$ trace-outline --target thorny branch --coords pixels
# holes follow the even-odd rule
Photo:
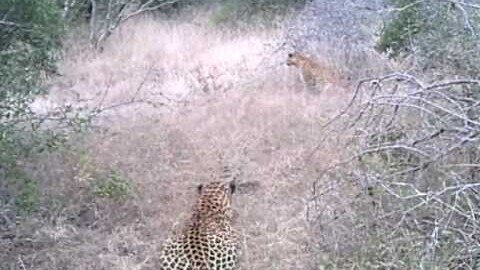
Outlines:
[[[354,134],[357,147],[348,159],[339,164],[330,166],[314,183],[312,198],[314,207],[332,193],[332,186],[344,189],[344,185],[355,184],[363,188],[364,192],[358,196],[365,199],[351,201],[357,212],[369,210],[370,219],[365,219],[364,228],[374,225],[376,230],[381,226],[393,236],[403,235],[406,240],[413,233],[421,235],[425,241],[417,242],[412,241],[411,245],[424,245],[424,260],[431,259],[437,249],[448,240],[456,244],[455,260],[470,258],[470,263],[475,256],[471,247],[479,244],[480,238],[480,129],[480,80],[451,80],[440,82],[426,83],[414,76],[403,73],[394,73],[382,77],[366,79],[359,82],[346,107],[328,121],[324,128],[337,129]],[[328,224],[342,218],[337,213],[329,219],[324,216],[324,211],[309,209],[308,213],[311,222],[323,228]],[[311,215],[316,211],[320,218]],[[330,191],[325,193],[322,185]],[[353,215],[347,211],[343,214]]]

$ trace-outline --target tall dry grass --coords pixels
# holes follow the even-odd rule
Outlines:
[[[43,210],[19,224],[15,262],[24,264],[26,269],[158,269],[157,258],[161,244],[188,216],[196,184],[212,180],[226,163],[240,172],[240,181],[256,181],[261,185],[253,192],[238,194],[234,200],[234,207],[238,214],[237,228],[242,237],[242,269],[317,269],[318,262],[327,255],[317,253],[313,234],[305,216],[312,184],[323,169],[343,158],[348,137],[324,132],[322,128],[328,119],[337,113],[348,100],[349,90],[330,86],[322,95],[314,96],[306,92],[296,70],[286,68],[285,61],[288,52],[280,46],[285,35],[282,29],[229,31],[213,26],[201,15],[173,20],[143,18],[124,25],[109,40],[103,52],[93,52],[75,37],[66,41],[65,57],[60,66],[63,76],[53,83],[51,94],[36,103],[37,110],[48,110],[49,106],[70,103],[76,106],[98,107],[102,111],[95,119],[95,130],[77,142],[76,150],[44,156],[31,170],[33,177],[41,182]],[[133,185],[133,192],[125,202],[95,197],[89,188],[92,182],[112,169],[118,171]],[[355,188],[351,187],[339,196],[355,196]],[[335,212],[337,206],[332,199],[332,205],[327,205],[328,211]]]

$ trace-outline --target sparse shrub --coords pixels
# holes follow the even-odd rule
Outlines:
[[[355,203],[352,216],[342,218],[344,223],[352,219],[359,227],[351,234],[364,236],[354,242],[357,246],[341,255],[343,262],[353,250],[357,258],[351,265],[361,266],[367,269],[388,265],[393,269],[473,269],[477,255],[473,251],[478,242],[475,238],[480,226],[478,221],[480,185],[477,177],[480,154],[477,141],[480,128],[478,121],[479,97],[470,95],[469,99],[462,98],[464,94],[477,88],[480,82],[473,80],[465,80],[435,83],[427,87],[417,78],[403,74],[394,74],[380,78],[373,85],[363,84],[356,90],[368,92],[357,109],[352,109],[347,125],[357,135],[355,141],[358,148],[352,156],[357,157],[344,169],[338,168],[321,182],[338,181],[355,184],[363,189]],[[473,107],[475,112],[461,116],[459,112]],[[361,247],[367,251],[358,253],[354,250]],[[465,92],[455,90],[461,84]],[[339,229],[333,229],[335,236]],[[329,221],[317,221],[322,224]]]
[[[57,8],[52,1],[43,1],[13,0],[0,3],[0,14],[4,14],[5,21],[0,29],[0,34],[2,38],[0,42],[0,121],[0,139],[3,145],[10,145],[25,139],[17,133],[32,128],[37,128],[39,120],[34,118],[28,104],[39,94],[45,93],[45,89],[40,86],[42,75],[55,70],[56,50],[60,45],[59,40],[62,29],[57,12]]]
[[[421,3],[415,0],[390,0],[392,7],[400,10],[394,14],[394,18],[388,21],[382,32],[381,36],[376,48],[380,51],[388,54],[393,57],[397,56],[402,53],[407,53],[410,49],[410,42],[420,31],[424,30],[425,26],[424,17],[422,17]]]
[[[39,152],[46,150],[52,150],[62,142],[62,132],[42,127],[42,124],[49,116],[39,116],[31,110],[31,103],[38,95],[46,93],[46,89],[42,85],[46,75],[56,72],[55,64],[63,30],[63,25],[59,16],[59,10],[54,1],[12,0],[0,1],[0,14],[2,18],[0,24],[0,163],[0,188],[10,188],[16,196],[15,200],[18,214],[29,214],[35,211],[39,198],[37,182],[21,170],[21,161]]]
[[[36,193],[36,179],[30,179],[27,172],[22,173],[24,162],[32,158],[40,158],[36,155],[46,152],[55,151],[66,145],[70,135],[74,132],[84,131],[90,120],[90,114],[79,114],[80,109],[76,109],[69,105],[61,105],[46,112],[35,111],[33,103],[40,95],[47,94],[48,90],[45,83],[48,78],[57,74],[56,62],[59,58],[62,37],[64,33],[64,23],[61,17],[61,11],[53,0],[38,1],[28,0],[9,0],[0,2],[0,15],[2,19],[0,23],[0,57],[0,188],[10,188],[16,191],[19,211],[27,214],[33,212],[36,203],[39,199]]]
[[[417,58],[414,64],[417,72],[424,72],[433,73],[438,76],[458,75],[465,76],[477,76],[480,70],[480,63],[477,56],[480,51],[478,30],[480,30],[480,8],[471,5],[472,1],[461,2],[431,0],[427,1],[401,0],[390,0],[389,7],[393,9],[392,14],[387,17],[387,21],[376,47],[379,51],[388,53],[391,57],[405,58],[414,54]]]
[[[40,197],[38,183],[27,176],[23,171],[16,170],[10,174],[9,180],[7,180],[10,184],[9,186],[14,190],[15,198],[16,214],[22,215],[26,215],[30,214],[36,210],[39,202]]]
[[[219,7],[213,16],[213,22],[217,24],[225,24],[229,26],[238,26],[240,23],[252,21],[259,21],[262,23],[272,23],[276,16],[283,15],[290,10],[301,8],[307,2],[304,0],[283,0],[279,1],[271,0],[263,0],[259,1],[249,0],[245,1],[241,0],[228,0],[220,2]]]
[[[62,20],[67,27],[72,26],[70,30],[72,30],[80,24],[87,22],[91,15],[91,1],[89,0],[72,1],[56,0],[57,4],[61,9],[61,14]]]
[[[132,193],[132,186],[131,182],[122,175],[116,170],[112,170],[111,172],[104,177],[92,181],[92,186],[93,194],[99,197],[107,198],[112,199],[118,201],[122,201],[128,198]]]
[[[213,9],[212,22],[217,25],[238,26],[247,22],[260,22],[264,24],[271,24],[273,19],[279,15],[284,15],[290,11],[302,8],[307,2],[307,0],[225,0],[189,0],[185,1],[180,1],[161,10],[160,11],[165,14],[170,15],[186,9],[202,8]]]

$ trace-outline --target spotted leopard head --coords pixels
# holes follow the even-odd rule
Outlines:
[[[234,181],[229,182],[210,182],[210,183],[198,186],[198,190],[199,196],[195,205],[192,218],[192,222],[198,225],[206,222],[210,222],[214,220],[223,219],[231,220],[232,216],[231,203],[232,195],[235,191],[236,186]]]
[[[286,65],[289,66],[294,66],[301,67],[305,61],[306,62],[308,59],[308,58],[302,54],[298,52],[292,52],[294,53],[289,53],[287,58]]]

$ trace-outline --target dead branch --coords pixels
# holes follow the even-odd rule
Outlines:
[[[365,79],[359,82],[350,100],[345,108],[329,120],[325,126],[336,132],[355,134],[356,148],[346,160],[330,165],[313,184],[312,208],[308,210],[309,216],[322,215],[321,209],[317,209],[314,205],[325,205],[318,201],[329,198],[329,193],[335,193],[345,183],[356,183],[369,189],[362,196],[371,199],[358,201],[355,210],[371,218],[363,220],[365,229],[373,223],[376,229],[380,227],[389,232],[388,238],[397,238],[406,239],[413,233],[421,236],[421,241],[412,240],[412,245],[423,246],[424,260],[432,260],[434,253],[447,241],[455,241],[457,249],[455,260],[468,257],[471,245],[478,241],[476,234],[480,229],[480,185],[478,181],[480,158],[480,151],[478,147],[480,132],[480,108],[479,81],[467,79],[442,81],[428,84],[414,76],[402,73],[394,73],[382,77]],[[310,218],[310,222],[325,227],[332,221],[317,218]],[[323,193],[316,186],[320,184],[329,186],[328,193]],[[442,233],[451,232],[447,237]]]

